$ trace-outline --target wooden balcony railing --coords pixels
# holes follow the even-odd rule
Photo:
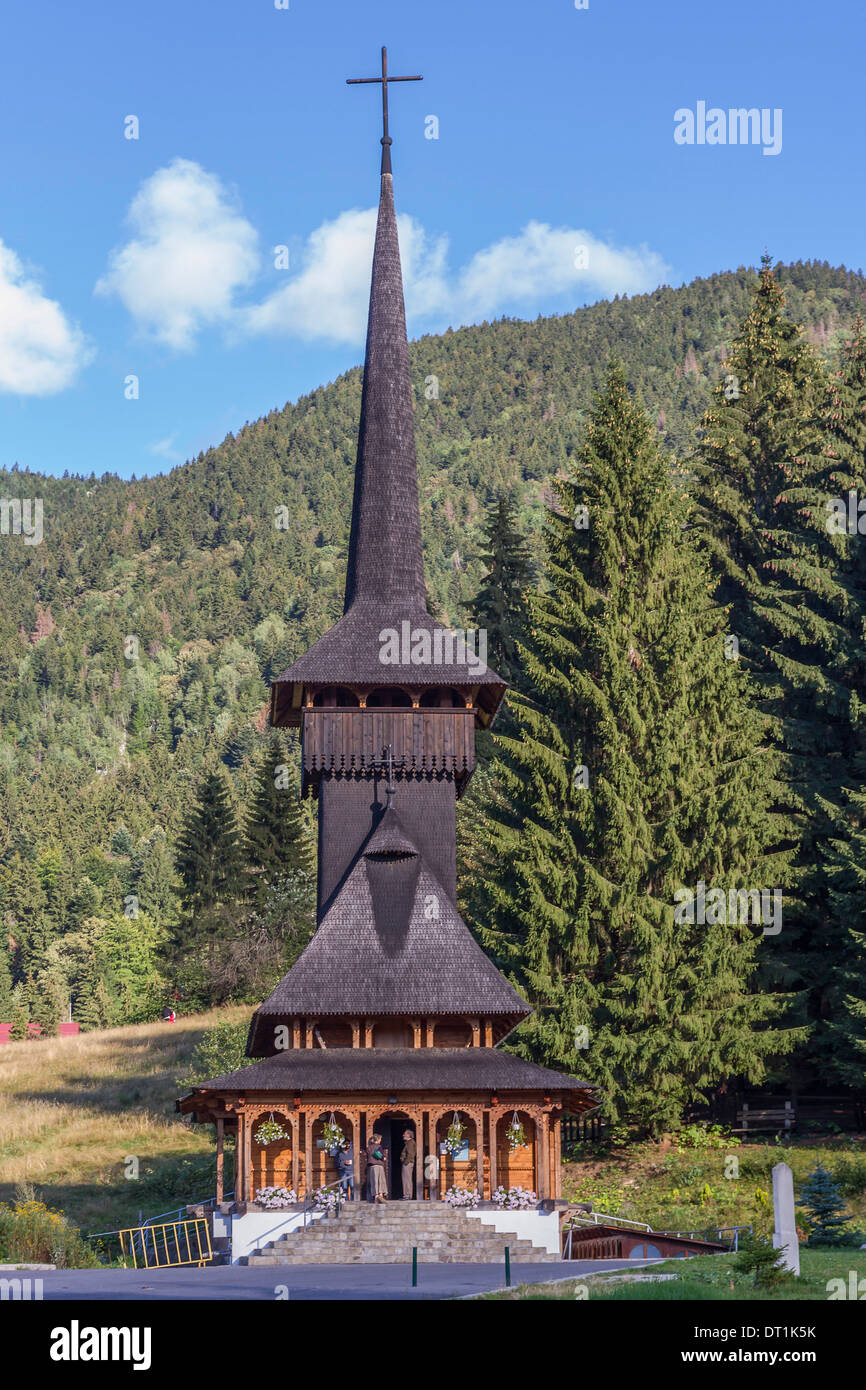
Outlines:
[[[419,708],[411,709],[314,707],[304,709],[301,724],[304,783],[318,781],[322,774],[360,774],[374,769],[382,771],[383,751],[390,745],[395,766],[395,776],[443,773],[454,775],[462,788],[475,766],[475,718],[473,709],[449,708]]]

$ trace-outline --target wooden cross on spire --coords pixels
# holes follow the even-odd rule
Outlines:
[[[396,789],[393,779],[394,768],[403,769],[407,763],[407,758],[394,759],[392,745],[388,744],[383,749],[381,758],[375,758],[371,759],[372,766],[383,769],[387,768],[388,780],[386,787],[386,810],[390,808]]]
[[[383,148],[381,173],[391,173],[390,147],[392,143],[389,133],[388,116],[388,83],[397,82],[423,80],[422,75],[400,76],[392,76],[387,73],[387,49],[383,46],[381,50],[381,61],[382,69],[381,76],[369,78],[355,79],[346,79],[348,85],[380,83],[382,87],[383,134],[381,142]]]

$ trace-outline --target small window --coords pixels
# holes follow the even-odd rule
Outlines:
[[[411,696],[404,690],[397,687],[380,687],[371,692],[366,701],[368,708],[412,708]]]

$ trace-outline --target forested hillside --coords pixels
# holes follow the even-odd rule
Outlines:
[[[17,975],[35,972],[62,938],[92,963],[91,984],[112,975],[99,1020],[122,1020],[122,997],[137,998],[155,968],[158,939],[176,913],[175,841],[206,761],[223,763],[239,801],[252,795],[252,759],[264,742],[267,681],[336,619],[341,608],[361,379],[359,369],[227,437],[222,444],[161,478],[124,482],[114,476],[53,479],[15,470],[0,477],[0,497],[44,499],[44,541],[31,547],[15,536],[0,536],[0,908]],[[742,270],[529,323],[508,319],[420,340],[411,347],[427,577],[433,611],[457,624],[466,618],[483,576],[481,521],[492,493],[510,492],[534,553],[552,479],[578,451],[584,414],[613,354],[621,359],[630,387],[641,394],[675,470],[691,449],[736,327],[747,312],[755,274]],[[790,315],[829,362],[866,296],[862,275],[809,262],[777,268]]]

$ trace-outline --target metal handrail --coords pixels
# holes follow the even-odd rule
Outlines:
[[[146,1249],[148,1242],[148,1235],[152,1227],[162,1223],[162,1218],[169,1218],[169,1225],[172,1218],[181,1218],[187,1213],[190,1206],[207,1207],[216,1207],[216,1196],[199,1201],[195,1201],[185,1204],[181,1207],[157,1214],[140,1222],[139,1226],[134,1228],[122,1228],[108,1231],[87,1233],[86,1239],[93,1239],[105,1236],[120,1236],[122,1230],[139,1232],[140,1252],[142,1256],[146,1256]],[[224,1201],[231,1199],[234,1195],[234,1191],[224,1194]],[[132,1253],[135,1254],[134,1245],[136,1236],[132,1235]]]
[[[593,1211],[586,1213],[567,1213],[566,1219],[568,1220],[570,1227],[581,1224],[586,1225],[622,1225],[632,1229],[641,1229],[651,1233],[653,1228],[648,1224],[637,1221],[630,1218],[622,1218]]]
[[[733,1241],[732,1248],[733,1252],[737,1252],[740,1233],[746,1231],[753,1234],[754,1229],[753,1224],[729,1227],[709,1227],[691,1231],[690,1232],[665,1230],[656,1232],[656,1234],[684,1238],[687,1234],[690,1239],[707,1239],[714,1232],[720,1239],[726,1235],[730,1235]]]

